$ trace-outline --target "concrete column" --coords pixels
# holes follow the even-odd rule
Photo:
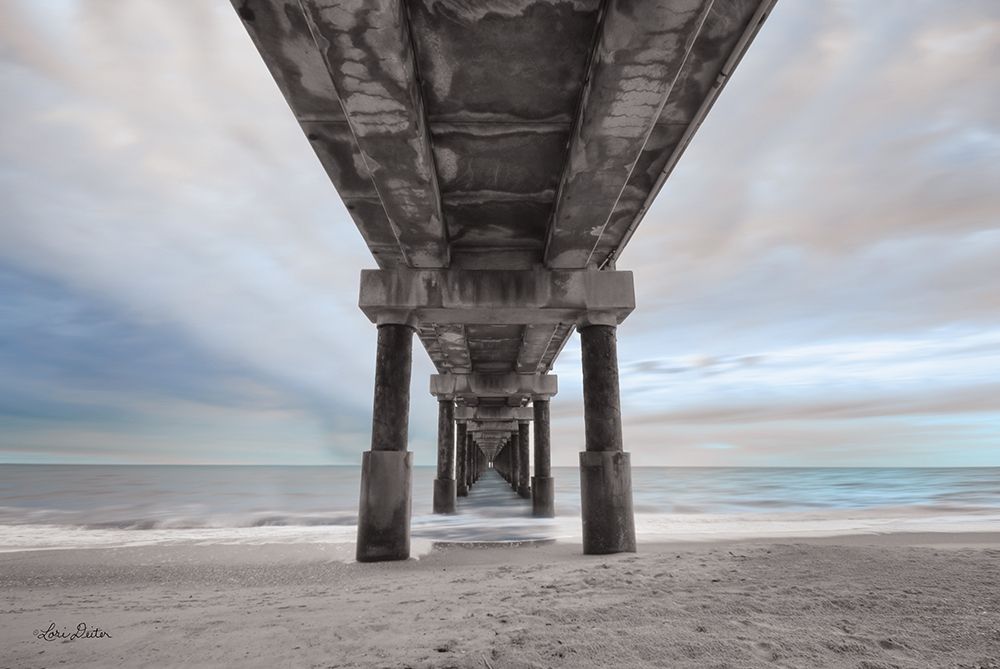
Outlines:
[[[471,433],[467,435],[466,462],[466,468],[465,472],[467,488],[471,488],[473,482],[472,473],[472,456],[475,449],[478,448]]]
[[[514,452],[511,446],[509,438],[506,444],[504,444],[504,450],[507,451],[507,461],[506,465],[507,469],[507,483],[514,484]]]
[[[410,552],[410,530],[412,453],[407,451],[409,399],[413,327],[401,324],[379,325],[376,365],[371,450],[363,454],[356,557],[361,562],[408,559]]]
[[[467,424],[464,420],[457,423],[456,436],[456,445],[457,449],[456,458],[456,492],[457,496],[468,496],[468,483],[466,475],[467,455],[466,456],[467,440]]]
[[[518,425],[519,459],[519,477],[518,494],[523,498],[527,499],[531,497],[530,488],[530,448],[529,425],[529,421],[519,421]]]
[[[514,430],[511,434],[509,445],[510,445],[512,460],[511,474],[512,476],[511,485],[514,491],[518,492],[521,486],[520,475],[521,477],[521,452],[518,432]]]
[[[580,454],[582,531],[584,554],[603,554],[636,551],[629,455],[623,451],[616,342],[616,327],[608,325],[591,325],[578,329],[581,337],[586,451]]]
[[[534,517],[554,517],[554,480],[551,475],[550,434],[550,415],[549,400],[545,399],[533,399],[534,423],[534,466],[535,470],[531,486],[533,513]]]
[[[454,437],[454,402],[450,399],[439,399],[437,470],[437,477],[434,482],[433,495],[433,512],[439,514],[450,514],[455,512],[456,500],[456,484],[453,475],[454,456],[455,452]]]

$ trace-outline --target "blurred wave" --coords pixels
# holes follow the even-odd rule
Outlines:
[[[245,543],[298,542],[346,545],[354,541],[361,470],[353,467],[0,465],[0,551],[168,543]],[[1000,468],[951,468],[929,469],[887,468],[635,468],[632,475],[637,531],[643,541],[827,535],[903,531],[1000,531]],[[432,542],[482,542],[580,540],[578,470],[555,467],[557,518],[531,518],[529,502],[518,498],[500,478],[490,471],[459,504],[459,512],[449,517],[431,514],[433,467],[414,468],[412,533],[415,543],[427,547]]]

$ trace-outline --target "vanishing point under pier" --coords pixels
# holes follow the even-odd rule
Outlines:
[[[412,347],[415,334],[437,368],[428,385],[439,404],[434,512],[453,513],[484,470],[496,470],[541,518],[554,515],[549,407],[559,388],[551,367],[574,331],[580,333],[586,446],[579,456],[584,553],[594,554],[636,551],[629,458],[622,437],[616,331],[635,307],[633,276],[615,263],[771,10],[775,0],[234,0],[235,9],[372,253],[378,269],[360,271],[360,308],[378,329],[371,449],[363,454],[357,549],[360,562],[409,558],[412,454],[407,450]]]

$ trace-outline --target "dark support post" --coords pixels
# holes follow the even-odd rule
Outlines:
[[[507,482],[513,485],[515,480],[514,459],[514,455],[513,446],[508,437],[505,448],[507,452]]]
[[[456,492],[457,496],[468,496],[468,483],[466,475],[467,455],[466,457],[467,439],[467,423],[464,421],[459,421],[457,425],[456,436],[456,444],[457,448],[456,461],[456,475],[455,473],[457,487]]]
[[[519,477],[518,494],[523,498],[527,499],[531,497],[529,478],[530,480],[530,448],[529,425],[529,421],[518,421],[519,462]]]
[[[581,505],[583,532],[583,549],[585,554],[604,554],[636,551],[629,455],[623,451],[616,341],[616,327],[609,325],[590,325],[578,329],[581,337],[586,451],[580,453]]]
[[[533,403],[534,419],[534,466],[535,470],[531,485],[533,512],[534,517],[554,517],[554,480],[551,475],[550,429],[549,399],[535,399]]]
[[[450,399],[439,399],[437,469],[437,477],[434,482],[433,495],[433,512],[437,514],[450,514],[455,512],[456,502],[456,484],[453,475],[453,469],[455,449],[454,440],[454,402]]]
[[[376,365],[371,450],[363,454],[356,554],[357,560],[361,562],[408,559],[410,551],[411,480],[412,454],[407,451],[409,399],[413,327],[401,324],[379,325]]]
[[[512,475],[511,486],[515,492],[519,491],[520,484],[521,463],[520,465],[521,454],[518,431],[513,431],[510,437],[510,444],[512,459]]]
[[[471,488],[473,482],[472,471],[472,458],[474,449],[478,448],[472,435],[470,432],[467,436],[466,461],[466,469],[465,473],[466,477],[466,484],[467,488]]]

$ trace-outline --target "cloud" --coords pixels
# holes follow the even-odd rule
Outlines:
[[[997,463],[996,381],[1000,376],[1000,68],[1000,4],[987,0],[954,3],[781,0],[617,265],[635,272],[638,307],[618,332],[626,440],[638,464]],[[0,458],[239,461],[354,462],[367,446],[376,333],[356,307],[359,269],[375,264],[231,7],[225,4],[97,1],[38,3],[23,0],[0,4],[0,202],[5,203],[0,236]],[[571,341],[556,364],[561,392],[553,402],[555,459],[570,465],[583,447],[579,344]],[[433,463],[436,406],[425,390],[431,365],[415,343],[410,444],[422,464]]]

